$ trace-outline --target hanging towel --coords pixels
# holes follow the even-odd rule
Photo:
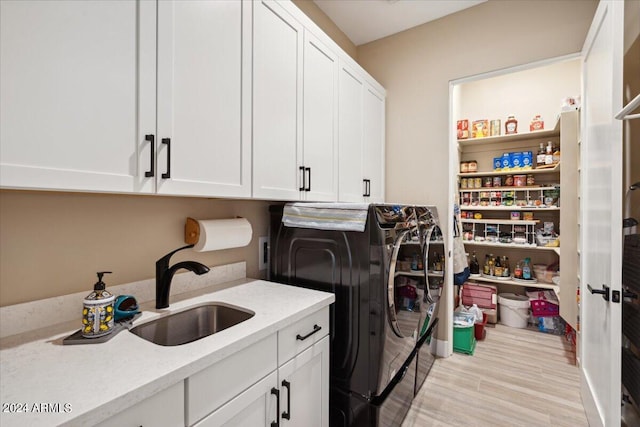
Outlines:
[[[319,229],[321,230],[354,231],[363,232],[365,228],[369,204],[343,203],[287,203],[284,208],[282,221],[284,225],[290,227]]]

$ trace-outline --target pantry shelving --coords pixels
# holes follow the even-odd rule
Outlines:
[[[537,169],[519,170],[518,171],[512,170],[500,170],[484,171],[474,172],[460,173],[458,177],[472,177],[497,176],[511,175],[516,173],[523,174],[542,174],[555,173],[560,172],[561,168],[561,163],[558,163],[552,167],[548,168]],[[485,139],[490,139],[488,138],[482,138]]]
[[[552,129],[506,135],[491,136],[480,138],[457,139],[459,147],[465,147],[469,145],[476,145],[480,143],[486,144],[495,143],[503,143],[516,141],[529,140],[539,138],[543,138],[558,137],[560,134],[560,117],[559,115]]]

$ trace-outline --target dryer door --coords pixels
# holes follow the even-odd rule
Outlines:
[[[387,280],[387,298],[389,319],[391,328],[398,337],[417,339],[417,329],[419,325],[421,314],[419,308],[420,303],[418,299],[418,283],[424,283],[424,275],[423,270],[413,269],[409,271],[398,269],[398,257],[401,249],[404,245],[414,247],[418,257],[422,258],[419,242],[411,240],[413,230],[405,230],[400,232],[394,244],[389,269],[389,276]]]

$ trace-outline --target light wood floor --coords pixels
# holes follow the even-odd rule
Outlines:
[[[473,357],[456,353],[451,357],[436,360],[432,369],[404,421],[403,427],[455,426],[468,427],[474,426],[509,427],[559,426],[566,427],[588,426],[580,396],[580,380],[578,368],[572,364],[573,357],[562,337],[524,329],[513,328],[498,324],[487,329],[486,340],[478,342]]]

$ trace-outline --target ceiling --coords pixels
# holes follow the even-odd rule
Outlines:
[[[347,36],[356,46],[364,44],[405,30],[482,3],[487,0],[313,0],[316,4]]]

